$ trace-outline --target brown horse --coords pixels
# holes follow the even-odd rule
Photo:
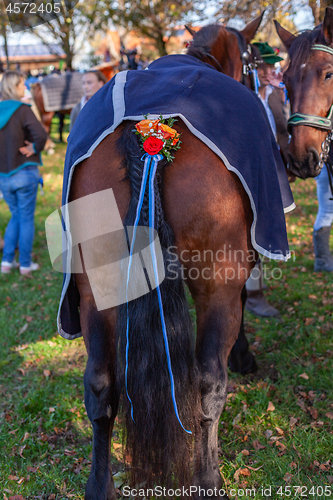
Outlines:
[[[41,85],[40,83],[36,83],[31,86],[31,91],[33,100],[36,106],[43,126],[48,135],[49,136],[51,127],[51,123],[56,111],[46,111],[45,108],[44,102]],[[59,138],[60,142],[63,142],[63,135],[64,121],[65,115],[70,115],[71,109],[66,110],[60,110],[56,112],[59,114]],[[47,141],[50,141],[52,147],[52,142],[50,136]]]
[[[320,173],[329,150],[330,140],[333,127],[332,115],[333,95],[333,9],[328,7],[325,12],[325,17],[323,23],[312,30],[305,32],[298,36],[292,34],[275,21],[277,32],[288,51],[290,61],[288,69],[284,74],[284,78],[291,104],[291,116],[289,122],[291,137],[289,149],[290,153],[290,170],[296,175],[304,179],[308,177],[315,177]]]
[[[133,485],[146,481],[146,485],[192,485],[191,498],[220,500],[227,499],[219,469],[217,432],[219,420],[227,395],[227,360],[238,334],[242,316],[241,293],[258,255],[251,243],[251,229],[253,214],[249,197],[237,175],[226,168],[220,157],[190,132],[189,128],[179,119],[176,128],[182,135],[182,148],[176,152],[174,161],[166,168],[166,160],[162,160],[158,173],[160,201],[156,223],[164,258],[166,277],[161,285],[165,321],[170,347],[170,353],[181,422],[194,433],[190,436],[179,424],[171,402],[169,373],[166,366],[165,345],[161,336],[161,321],[159,304],[155,290],[118,308],[97,310],[87,272],[75,274],[75,280],[80,298],[80,324],[88,354],[88,360],[84,379],[86,408],[94,433],[92,466],[85,493],[86,500],[116,500],[116,495],[110,463],[111,435],[121,400],[123,409],[121,422],[126,428],[125,439],[131,462],[130,474]],[[69,200],[74,201],[109,188],[113,191],[124,226],[133,226],[138,202],[138,180],[142,174],[142,155],[137,137],[132,133],[134,122],[125,122],[104,138],[89,156],[76,166],[73,174]],[[189,53],[240,81],[244,68],[236,34],[220,26],[207,26],[196,34]],[[174,279],[170,276],[169,262],[183,269],[195,305],[197,317],[197,334],[194,348],[190,321],[181,273]],[[129,317],[131,344],[130,363],[126,370],[126,323]],[[211,259],[195,261],[184,257],[190,252],[196,251],[202,254],[209,248]],[[241,34],[247,45],[252,40],[257,25],[252,23]],[[127,380],[134,417],[126,397],[121,398],[128,367]],[[98,258],[109,251],[106,246],[92,249]],[[228,249],[222,262],[216,258],[227,243]],[[176,248],[177,259],[171,258],[169,248]],[[182,494],[176,492],[167,494],[168,499]],[[148,225],[144,214],[139,224]],[[214,267],[220,268],[220,273],[215,274]],[[98,114],[88,119],[98,120]],[[191,461],[193,444],[195,456]]]

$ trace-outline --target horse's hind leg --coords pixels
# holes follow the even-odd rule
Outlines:
[[[88,354],[88,360],[84,376],[85,402],[87,413],[93,428],[93,448],[91,472],[86,487],[85,500],[116,500],[116,494],[111,472],[110,455],[111,439],[115,416],[117,412],[119,399],[116,386],[115,317],[113,309],[102,312],[98,312],[90,300],[82,300],[82,287],[81,289],[81,310],[80,315],[83,334]]]
[[[201,396],[202,406],[201,437],[200,450],[197,457],[194,484],[202,489],[202,493],[197,495],[197,499],[227,499],[219,469],[218,446],[218,428],[219,420],[227,395],[227,362],[229,354],[236,339],[240,324],[242,311],[240,298],[241,290],[236,287],[220,286],[218,292],[207,300],[203,300],[199,297],[196,298],[197,310],[197,323],[198,327],[197,340],[197,358],[201,375]],[[206,491],[215,489],[213,496]]]
[[[243,375],[256,372],[257,366],[254,355],[249,352],[249,344],[245,334],[244,321],[244,308],[246,300],[247,293],[246,292],[246,288],[244,285],[241,296],[242,302],[242,315],[241,324],[238,336],[229,356],[228,364],[231,371],[240,373]]]

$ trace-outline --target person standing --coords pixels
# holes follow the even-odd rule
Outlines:
[[[284,164],[287,166],[288,162],[288,152],[289,134],[287,130],[287,124],[283,108],[283,90],[274,87],[281,79],[277,78],[274,65],[277,62],[281,59],[267,43],[253,43],[258,48],[264,63],[258,69],[258,77],[260,82],[259,93],[259,97],[264,106],[274,134],[276,138]],[[333,258],[329,246],[329,241],[333,219],[333,204],[332,195],[329,183],[329,176],[326,164],[320,174],[316,177],[318,206],[318,211],[313,230],[313,241],[315,257],[314,272],[333,272]],[[331,152],[330,157],[332,163],[333,161],[333,155]]]
[[[252,44],[259,50],[263,63],[258,67],[257,72],[259,81],[258,96],[265,109],[269,123],[280,150],[281,156],[286,168],[288,161],[288,152],[289,134],[287,128],[287,120],[283,110],[284,100],[284,94],[283,90],[273,87],[282,80],[276,76],[275,64],[283,60],[268,43],[257,42]],[[246,283],[247,298],[245,306],[250,312],[263,317],[277,316],[280,312],[268,303],[264,295],[263,267],[260,258]]]
[[[79,113],[88,100],[108,81],[105,76],[100,70],[92,70],[85,73],[82,78],[82,84],[84,95],[79,103],[75,105],[70,114],[70,122],[69,131],[71,132],[73,126],[76,120]]]
[[[319,272],[323,271],[328,272],[333,272],[333,258],[329,246],[329,241],[333,219],[333,195],[330,188],[328,169],[327,165],[325,164],[320,174],[315,178],[317,186],[318,211],[313,230],[313,240],[315,257],[314,270],[315,272]],[[333,154],[330,152],[330,159],[333,163]]]
[[[47,134],[31,110],[29,105],[25,104],[21,101],[25,93],[25,83],[24,74],[19,71],[8,71],[4,73],[1,83],[0,106],[0,186],[4,199],[8,205],[11,213],[11,218],[5,231],[3,255],[1,263],[1,273],[9,273],[14,267],[19,267],[21,275],[25,275],[40,268],[37,263],[32,262],[31,255],[34,236],[34,216],[38,186],[39,176],[38,166],[41,162],[40,154],[44,147],[47,138]],[[14,260],[17,245],[19,249],[19,265]]]

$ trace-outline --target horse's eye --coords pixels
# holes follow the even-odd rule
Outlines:
[[[325,76],[325,80],[331,79],[333,75],[333,73],[327,73]]]

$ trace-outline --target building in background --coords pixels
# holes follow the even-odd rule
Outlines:
[[[8,48],[10,69],[14,69],[18,68],[25,72],[42,69],[48,66],[52,66],[56,68],[62,65],[61,61],[66,60],[66,55],[62,50],[60,46],[55,44],[50,44],[49,46],[41,44],[31,44],[29,45],[9,45]],[[5,68],[7,64],[5,51],[3,46],[0,46],[0,62]]]

